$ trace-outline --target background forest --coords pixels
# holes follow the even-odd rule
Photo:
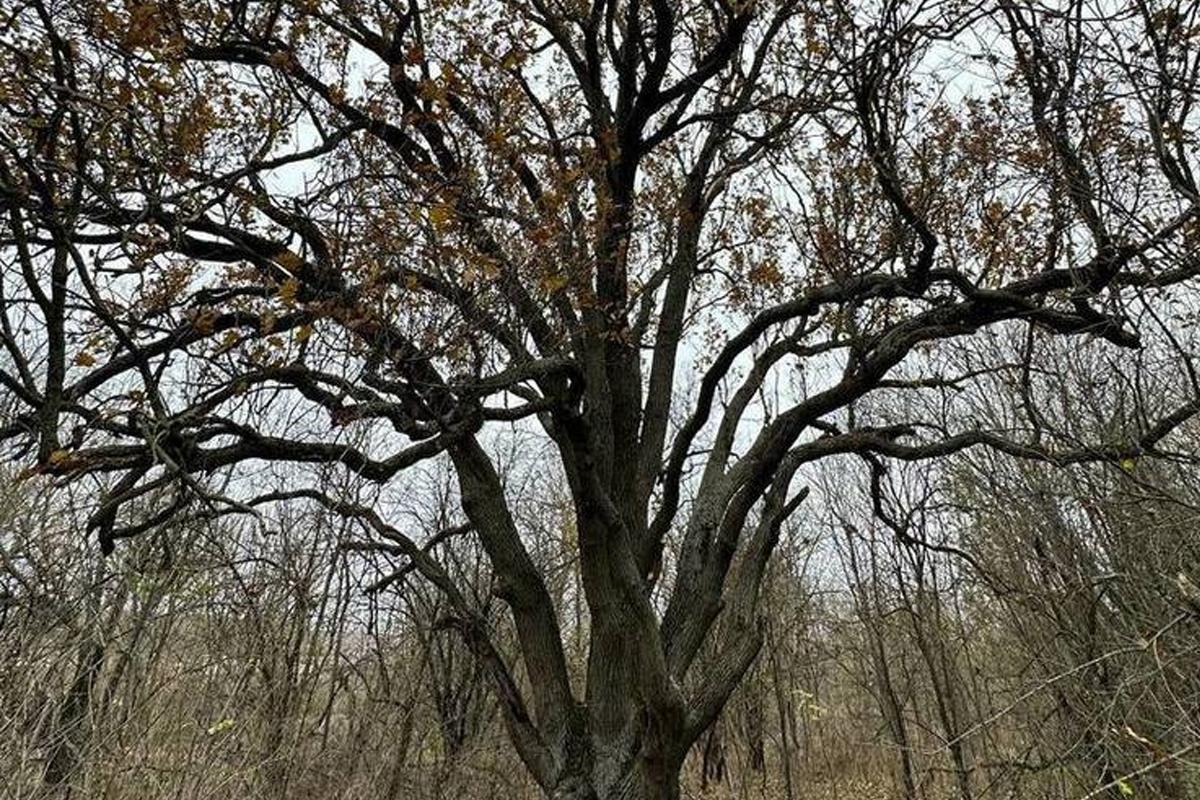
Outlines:
[[[1195,798],[1200,788],[1200,595],[1191,579],[1200,564],[1200,475],[1187,465],[1158,458],[1065,469],[978,451],[940,463],[890,471],[875,506],[864,470],[849,460],[832,465],[819,477],[838,502],[800,514],[788,527],[764,594],[765,648],[725,711],[690,753],[683,775],[684,796],[720,798]],[[536,798],[500,728],[496,704],[458,635],[439,626],[446,603],[382,544],[368,544],[346,523],[329,515],[296,514],[158,532],[103,561],[81,531],[70,500],[10,482],[3,503],[0,747],[6,798],[77,797]],[[583,660],[588,619],[572,554],[574,529],[552,479],[516,436],[498,460],[564,619],[570,658]],[[409,490],[422,500],[396,509],[454,570],[506,643],[513,637],[490,592],[492,576],[479,548],[449,523],[455,498],[447,472],[432,469],[412,478]],[[1049,420],[1108,430],[1121,426],[1120,403],[1046,406]],[[1111,364],[1070,364],[1064,351],[1064,380],[1112,387],[1109,398],[1126,399],[1133,380]],[[1018,400],[1000,389],[977,404],[983,416]],[[1181,452],[1200,450],[1195,431],[1180,435]]]

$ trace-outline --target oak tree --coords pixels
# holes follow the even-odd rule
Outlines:
[[[550,798],[676,798],[682,758],[716,718],[761,647],[757,594],[782,527],[808,493],[796,476],[816,460],[852,455],[877,472],[891,459],[929,459],[978,445],[1051,463],[1135,458],[1153,451],[1200,408],[1195,390],[1148,401],[1144,426],[1121,440],[1081,443],[1042,429],[1031,407],[1006,431],[982,427],[954,409],[955,391],[990,371],[1027,369],[1037,341],[1064,336],[1115,354],[1173,334],[1169,305],[1199,273],[1196,159],[1197,13],[1166,2],[1050,4],[954,0],[211,0],[11,0],[0,12],[0,377],[6,409],[0,436],[30,477],[97,487],[88,527],[106,554],[122,540],[192,515],[252,513],[270,503],[314,503],[354,521],[443,595],[446,617],[486,672],[517,754]],[[568,491],[587,616],[587,662],[579,676],[565,654],[563,624],[489,450],[513,428],[541,436]],[[409,536],[363,485],[402,486],[406,469],[435,458],[453,466],[462,519],[430,541]],[[519,662],[507,658],[435,549],[439,537],[476,536],[517,634]],[[1029,348],[966,372],[946,372],[938,353],[996,329],[1028,331]],[[263,479],[261,465],[288,466],[286,487]]]

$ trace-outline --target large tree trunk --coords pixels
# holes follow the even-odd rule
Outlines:
[[[579,770],[563,774],[555,787],[547,792],[548,800],[680,800],[680,778],[686,749],[673,742],[667,746],[645,743],[636,758],[602,757],[592,762],[590,769],[581,765],[589,759],[581,759]],[[624,748],[599,744],[593,740],[593,748],[603,753],[618,753]]]
[[[596,792],[593,788],[593,794],[572,795],[572,800],[660,800],[680,800],[680,776],[681,764],[669,764],[640,761],[638,766],[613,780],[599,780],[600,785],[609,787]]]

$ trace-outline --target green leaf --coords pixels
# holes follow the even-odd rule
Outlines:
[[[234,727],[235,721],[230,718],[225,718],[215,723],[208,728],[206,733],[211,736],[227,731]]]

